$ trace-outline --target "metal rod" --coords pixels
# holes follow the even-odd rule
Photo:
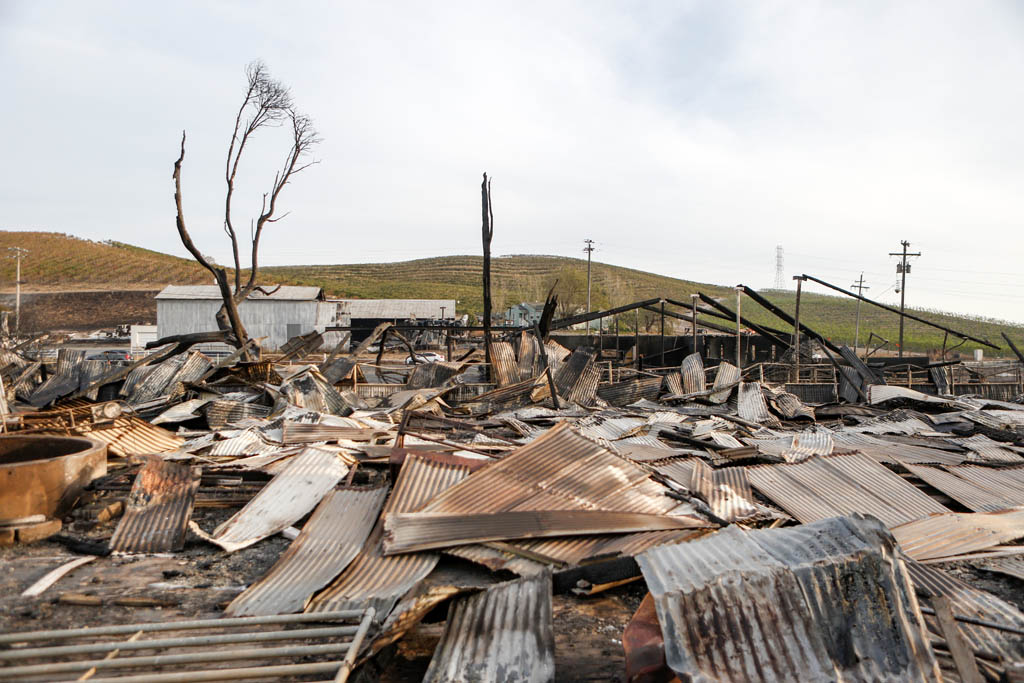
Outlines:
[[[344,610],[328,612],[276,615],[168,622],[116,625],[88,628],[53,630],[0,634],[0,643],[13,643],[64,638],[131,634],[137,631],[152,632],[210,628],[239,627],[237,626],[330,621],[359,618],[364,614],[363,610]]]
[[[10,661],[43,657],[51,657],[112,651],[117,649],[126,650],[135,650],[220,644],[258,642],[274,640],[284,640],[351,635],[357,632],[357,625],[340,627],[240,633],[190,637],[156,639],[144,641],[114,641],[76,645],[4,650],[0,655],[0,660]]]
[[[133,668],[252,659],[261,659],[277,657],[300,657],[330,654],[347,653],[350,648],[351,642],[338,642],[316,645],[285,646],[274,648],[256,648],[173,654],[165,654],[149,656],[63,662],[52,662],[44,664],[0,668],[0,679],[18,678],[23,676],[81,671],[93,668],[102,669]]]
[[[799,384],[800,378],[800,357],[801,353],[800,326],[800,309],[802,286],[803,277],[793,276],[797,282],[794,330],[794,358],[795,376],[794,381]]]
[[[292,676],[327,673],[334,674],[344,661],[332,661],[328,662],[240,668],[236,669],[224,669],[156,674],[150,673],[133,676],[95,679],[90,679],[91,683],[191,683],[205,681],[237,680],[255,678],[273,678],[277,679]]]
[[[335,683],[345,683],[351,673],[358,652],[376,614],[374,607],[368,607],[366,612],[353,639],[349,651],[346,656],[342,665],[337,672],[335,679]]]
[[[697,336],[697,302],[699,295],[695,294],[691,294],[692,316],[692,320],[691,325],[693,346],[692,353],[698,353],[697,343],[698,345]]]
[[[736,366],[742,373],[741,336],[741,299],[742,287],[735,287],[736,297]]]
[[[665,357],[665,302],[663,299],[660,303],[660,339],[661,345],[659,367],[664,367]]]
[[[954,619],[961,622],[1016,634],[1019,635],[1024,635],[1024,629],[963,615],[953,614]],[[935,611],[928,607],[920,606],[920,610],[924,614],[935,616]]]

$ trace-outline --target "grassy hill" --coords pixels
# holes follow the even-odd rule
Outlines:
[[[210,282],[209,274],[190,260],[116,242],[95,242],[57,233],[0,231],[0,249],[20,245],[31,252],[22,264],[26,290],[156,290],[167,284],[197,284]],[[260,280],[266,284],[320,285],[330,296],[358,298],[457,298],[459,313],[482,310],[481,278],[482,260],[481,256],[447,256],[393,263],[272,267],[264,269]],[[661,296],[687,301],[697,290],[722,299],[732,309],[736,302],[732,287],[687,281],[622,267],[593,263],[594,308]],[[554,256],[516,255],[492,259],[494,311],[522,301],[542,301],[554,278],[568,269],[585,272],[586,261]],[[804,292],[801,304],[801,320],[837,343],[853,344],[856,300]],[[1004,346],[999,333],[1003,329],[1024,347],[1024,326],[970,316],[908,309],[920,316]],[[861,345],[872,331],[892,341],[893,349],[898,338],[898,316],[865,304],[862,308]],[[905,334],[907,350],[920,351],[942,348],[943,332],[908,320]],[[786,330],[786,325],[748,299],[743,300],[743,315],[758,323]],[[791,314],[795,307],[795,291],[765,291],[761,294]],[[0,288],[10,292],[14,278],[14,259],[0,259]],[[978,345],[966,343],[957,350],[970,351]],[[986,356],[1000,355],[986,348]]]

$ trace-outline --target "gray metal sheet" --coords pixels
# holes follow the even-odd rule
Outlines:
[[[996,511],[1022,504],[1022,498],[1017,491],[1004,489],[998,482],[987,481],[992,477],[980,476],[974,473],[969,474],[961,467],[932,467],[923,465],[903,464],[909,471],[933,487],[975,512]]]
[[[692,353],[685,357],[682,362],[680,367],[680,371],[682,382],[682,393],[686,395],[706,391],[706,378],[702,359],[699,353]]]
[[[657,398],[663,382],[662,376],[656,377],[638,377],[613,384],[600,385],[597,390],[597,395],[611,406],[625,406],[641,399],[653,400]]]
[[[545,573],[500,584],[469,597],[457,599],[450,607],[445,628],[423,680],[432,683],[448,683],[476,681],[500,681],[510,683],[543,683],[555,680],[554,641],[551,598],[551,573]]]
[[[741,373],[737,367],[727,362],[723,361],[718,366],[712,389],[718,390],[708,396],[708,401],[715,404],[720,404],[724,403],[728,400],[734,386],[740,381]]]
[[[881,465],[862,455],[837,455],[810,459],[800,463],[756,466],[746,468],[752,485],[800,521],[805,523],[840,515],[858,513],[875,515],[890,527],[937,513],[950,511]]]
[[[738,392],[738,408],[737,413],[742,419],[770,426],[781,426],[778,418],[771,414],[766,403],[761,385],[756,382],[746,383],[741,381]]]
[[[230,552],[247,547],[293,524],[312,510],[318,503],[348,473],[348,467],[342,459],[333,453],[313,448],[308,448],[289,461],[284,469],[278,474],[252,499],[240,510],[216,528],[212,534],[207,534],[192,522],[192,528],[198,535]]]
[[[941,681],[939,670],[924,633],[923,621],[902,564],[896,557],[893,540],[876,520],[857,517],[824,520],[800,527],[745,532],[734,526],[689,543],[658,546],[636,557],[654,599],[664,639],[667,665],[683,680],[705,681],[788,680],[896,680]]]
[[[907,555],[916,560],[925,560],[948,557],[984,550],[1003,543],[1024,537],[1024,508],[987,513],[950,513],[931,516],[891,528],[893,535]]]
[[[361,550],[377,519],[387,492],[386,486],[371,488],[346,488],[333,490],[323,499],[303,528],[299,535],[266,574],[234,599],[225,611],[230,616],[253,616],[290,613],[302,611],[310,597],[340,574]]]
[[[512,344],[508,342],[491,342],[490,347],[490,357],[495,381],[499,387],[507,386],[518,383],[523,379],[520,375],[517,361]]]
[[[727,467],[713,470],[701,460],[695,458],[692,463],[691,481],[688,488],[705,500],[715,515],[721,519],[730,522],[738,521],[752,515],[757,511],[753,501],[753,494],[746,473],[746,469],[742,467]]]

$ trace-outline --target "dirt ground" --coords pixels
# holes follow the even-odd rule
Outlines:
[[[159,290],[130,290],[126,291],[92,291],[22,292],[21,309],[21,329],[25,334],[56,330],[73,331],[84,331],[111,328],[121,324],[156,324],[156,295]],[[15,299],[14,293],[1,293],[0,305],[13,310]]]

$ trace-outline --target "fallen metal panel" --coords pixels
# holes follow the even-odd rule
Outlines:
[[[1015,556],[1011,557],[1002,557],[975,563],[979,567],[985,570],[1005,574],[1019,579],[1024,582],[1024,557],[1020,556]]]
[[[881,465],[861,455],[838,455],[811,459],[800,463],[756,466],[747,468],[747,473],[752,485],[801,522],[807,523],[839,515],[858,513],[874,515],[891,527],[936,513],[950,512],[946,508]]]
[[[554,374],[554,381],[559,397],[567,397],[581,380],[585,381],[586,370],[592,366],[596,354],[590,349],[580,348],[575,350]]]
[[[816,420],[814,409],[806,405],[795,395],[791,393],[783,391],[779,391],[774,393],[770,399],[777,411],[786,419],[792,420],[803,419],[809,419],[812,421]]]
[[[345,570],[323,591],[314,597],[305,608],[307,612],[330,611],[368,603],[378,609],[378,619],[383,620],[394,606],[395,602],[434,568],[440,556],[434,553],[420,553],[386,557],[383,554],[383,520],[379,519],[359,554]],[[431,499],[463,479],[470,473],[466,466],[440,463],[411,455],[406,458],[382,515],[415,511]]]
[[[314,368],[310,368],[288,379],[281,384],[281,391],[292,405],[318,412],[344,416],[350,414],[360,406],[354,405],[340,393]]]
[[[382,430],[364,427],[353,421],[355,426],[344,426],[318,423],[314,424],[285,421],[283,428],[283,442],[288,444],[297,443],[312,443],[326,441],[346,440],[351,441],[372,441],[378,436],[385,436],[389,433]]]
[[[947,440],[970,450],[974,457],[970,459],[984,462],[1018,464],[1024,464],[1024,458],[1012,451],[1004,447],[1003,443],[994,440],[982,434],[977,434],[969,437]]]
[[[985,549],[1013,540],[1024,537],[1024,508],[988,513],[949,513],[932,516],[894,527],[892,533],[906,554],[917,561],[954,556]]]
[[[909,560],[907,566],[915,587],[922,598],[927,599],[931,594],[948,597],[953,614],[968,616],[1024,630],[1024,614],[1014,606],[990,593],[974,588],[938,569]],[[1004,664],[1024,662],[1024,638],[1018,635],[999,630],[958,621],[960,632],[975,651],[987,653],[1002,658]],[[933,616],[927,620],[930,629],[936,634],[941,634]]]
[[[495,380],[499,387],[511,385],[521,381],[518,364],[512,344],[508,342],[491,342],[490,347],[490,357]]]
[[[198,535],[230,552],[247,547],[293,524],[313,509],[317,504],[348,472],[348,467],[343,460],[333,453],[310,447],[289,461],[285,468],[278,474],[252,499],[238,512],[217,527],[212,534],[206,534],[193,522],[190,526]]]
[[[723,360],[718,367],[712,388],[717,390],[708,396],[708,401],[715,404],[721,404],[727,401],[732,391],[732,388],[740,381],[741,373],[737,367]]]
[[[520,576],[533,576],[543,571],[547,565],[540,562],[489,546],[479,544],[462,546],[445,549],[444,554],[467,560],[483,566],[492,571],[509,571]]]
[[[975,475],[973,479],[965,476],[966,472],[962,467],[933,467],[904,463],[905,467],[916,476],[966,507],[976,512],[997,511],[1023,504],[1024,500],[1013,491],[1000,486],[1000,482],[989,482],[987,477]]]
[[[598,386],[597,395],[611,406],[625,406],[641,399],[653,400],[657,398],[662,385],[662,377],[639,377],[608,385]]]
[[[542,683],[555,680],[554,641],[551,598],[551,576],[548,571],[535,576],[499,584],[469,597],[457,599],[450,607],[444,632],[422,680],[432,683],[450,683],[470,681],[500,681],[512,683]]]
[[[539,349],[539,345],[536,335],[528,331],[524,331],[520,334],[518,354],[518,368],[520,378],[527,377],[534,377],[542,372],[542,364]]]
[[[907,387],[879,384],[872,384],[867,387],[868,405],[877,405],[892,400],[900,399],[940,405],[945,405],[955,409],[968,410],[974,407],[968,402],[926,394]]]
[[[599,509],[657,514],[663,514],[677,504],[664,495],[664,487],[648,488],[652,483],[646,471],[637,465],[612,453],[601,445],[583,436],[566,422],[561,422],[534,440],[471,476],[432,500],[421,511],[443,513],[489,513],[510,510],[562,510]]]
[[[702,681],[787,680],[898,680],[941,681],[939,669],[924,634],[923,620],[901,561],[897,559],[893,540],[877,521],[859,516],[818,521],[801,527],[745,532],[734,526],[690,543],[656,547],[636,557],[655,601],[664,641],[667,665],[683,680]]]
[[[181,464],[165,461],[158,456],[148,458],[136,477],[126,503],[126,509],[108,545],[112,551],[135,553],[152,553],[177,551],[183,549],[187,526],[192,512],[196,492],[200,482],[200,469]]]
[[[852,432],[845,430],[834,431],[832,435],[837,450],[857,451],[877,461],[897,465],[925,463],[958,464],[964,460],[964,456],[935,448],[927,448],[913,445],[901,444],[873,435]]]
[[[80,366],[85,358],[86,351],[61,348],[58,352],[58,358],[55,373],[33,391],[29,399],[29,403],[38,408],[45,406],[62,397],[77,391],[79,387],[79,380]]]
[[[766,403],[761,385],[757,382],[749,383],[739,383],[737,415],[742,419],[770,426],[781,426],[779,420],[771,414]]]
[[[133,415],[122,415],[110,423],[101,424],[79,423],[71,430],[75,433],[106,443],[111,453],[124,457],[132,455],[141,455],[170,452],[178,449],[184,443],[184,439],[163,428],[153,425]]]
[[[594,404],[601,375],[601,370],[597,365],[592,363],[583,370],[578,379],[567,393],[559,395],[567,400],[581,406],[589,406]]]
[[[685,357],[682,362],[680,367],[680,371],[682,382],[682,394],[692,394],[702,392],[706,390],[706,378],[702,359],[699,353],[692,353]]]
[[[386,485],[374,488],[346,488],[333,490],[322,500],[295,540],[281,556],[267,574],[249,587],[228,605],[226,613],[233,616],[251,616],[289,613],[302,611],[310,597],[340,574],[361,550],[377,519],[387,492]]]
[[[442,361],[416,364],[406,381],[406,388],[411,389],[427,388],[441,386],[463,371],[465,366],[461,363],[450,363]]]
[[[701,460],[695,458],[692,463],[692,470],[689,489],[695,492],[708,503],[714,515],[730,523],[745,518],[757,512],[753,501],[753,495],[746,473],[746,469],[742,467],[727,467],[713,470]]]
[[[148,372],[140,376],[139,380],[131,386],[130,394],[126,390],[129,386],[127,381],[122,390],[122,394],[130,405],[139,405],[158,398],[163,395],[165,389],[187,360],[183,354],[171,357],[155,366]]]
[[[384,553],[388,555],[492,541],[612,533],[622,533],[673,529],[707,527],[708,523],[687,517],[601,510],[519,510],[482,514],[411,513],[387,515],[385,519]]]
[[[264,418],[268,416],[272,410],[270,406],[266,406],[251,402],[220,400],[210,402],[204,407],[203,412],[210,428],[215,430],[224,428],[243,419],[255,417]]]

